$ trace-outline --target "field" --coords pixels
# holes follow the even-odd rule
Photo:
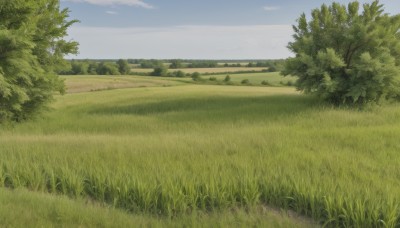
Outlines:
[[[67,89],[67,93],[74,93],[95,91],[116,89],[127,88],[150,87],[169,86],[181,84],[179,82],[171,80],[167,80],[164,78],[144,77],[114,76],[110,77],[88,76],[62,76],[62,78],[66,80],[65,82]]]
[[[107,84],[116,78],[102,76],[96,77],[77,76],[65,77],[71,93],[57,98],[51,110],[42,119],[0,128],[0,187],[22,190],[0,192],[0,202],[23,213],[24,207],[40,208],[41,217],[49,216],[47,222],[57,224],[57,217],[66,218],[64,224],[94,226],[97,218],[114,227],[136,224],[159,226],[237,226],[304,227],[315,226],[308,219],[329,227],[397,227],[400,223],[400,116],[400,104],[389,104],[380,108],[362,111],[331,107],[321,104],[317,99],[300,94],[291,87],[263,87],[196,85],[158,78],[153,82],[150,78],[126,77],[134,88],[108,90]],[[8,210],[0,210],[0,220],[19,225],[25,221]],[[282,215],[271,209],[293,211],[302,218]],[[61,216],[48,208],[56,208]],[[145,82],[147,87],[135,86]],[[9,197],[17,199],[10,203]],[[82,78],[83,87],[78,86]],[[83,221],[78,224],[72,221]]]
[[[266,69],[266,67],[219,67],[215,68],[189,68],[173,69],[169,69],[169,72],[179,71],[179,70],[184,72],[185,73],[192,73],[197,72],[201,74],[204,73],[219,73],[230,72],[247,71],[251,71],[260,72]],[[145,73],[149,73],[153,71],[153,69],[152,69],[132,68],[132,72]]]
[[[193,213],[189,215],[182,215],[173,219],[166,217],[156,217],[152,215],[138,214],[133,215],[124,211],[90,203],[81,199],[72,200],[64,196],[55,196],[42,193],[28,192],[30,191],[20,189],[15,191],[9,191],[0,189],[0,220],[1,227],[111,227],[190,227],[194,226],[199,227],[208,227],[217,226],[221,227],[244,226],[279,227],[316,227],[315,224],[296,216],[287,214],[279,211],[263,207],[259,208],[253,208],[247,211],[239,209],[225,212],[205,213],[201,212]]]
[[[267,73],[269,72],[265,72],[261,73],[254,73],[232,74],[226,74],[231,77],[231,81],[236,83],[240,83],[243,80],[248,79],[251,84],[255,85],[259,85],[264,81],[268,83],[270,85],[277,86],[281,86],[282,83],[286,85],[289,81],[293,83],[295,82],[295,78],[293,77],[282,77],[279,72],[275,72]],[[223,75],[210,75],[204,76],[202,77],[206,79],[210,77],[214,77],[218,80],[221,81],[225,79],[226,75],[225,74]]]

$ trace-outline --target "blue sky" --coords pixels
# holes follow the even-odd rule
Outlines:
[[[323,3],[329,3],[333,1],[311,0],[246,0],[113,0],[61,0],[61,7],[67,7],[71,10],[70,17],[82,21],[70,28],[70,38],[80,42],[80,54],[69,58],[183,58],[206,59],[261,59],[286,58],[292,54],[285,47],[291,39],[292,31],[291,26],[302,12],[308,13],[314,8],[318,7]],[[387,13],[395,14],[400,13],[400,0],[382,0]],[[347,3],[350,0],[340,0],[336,2]],[[362,0],[362,4],[371,0]]]

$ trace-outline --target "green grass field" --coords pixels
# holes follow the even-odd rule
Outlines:
[[[293,84],[295,82],[295,78],[293,77],[287,76],[289,77],[284,77],[278,72],[264,72],[262,73],[246,73],[240,74],[214,75],[206,75],[202,78],[207,79],[211,77],[215,77],[218,81],[223,81],[227,75],[231,76],[231,81],[235,83],[240,83],[242,80],[247,79],[249,80],[250,84],[256,85],[260,85],[262,81],[266,81],[269,85],[276,86],[282,86],[282,83],[287,84],[290,80]]]
[[[135,217],[142,224],[205,226],[216,224],[223,226],[261,226],[267,224],[276,224],[288,227],[313,225],[302,220],[278,215],[265,216],[256,209],[264,206],[292,210],[323,225],[330,227],[397,227],[400,223],[400,105],[394,104],[375,109],[363,111],[334,108],[322,104],[312,97],[304,96],[289,87],[248,87],[181,84],[177,86],[161,87],[156,83],[158,87],[134,88],[68,94],[57,98],[52,110],[42,118],[12,126],[3,126],[0,130],[0,187],[29,189],[29,195],[26,191],[13,193],[2,190],[0,200],[19,210],[26,210],[24,200],[41,202],[48,197],[52,198],[43,207],[44,224],[54,224],[54,215],[48,215],[54,206],[67,216],[58,224],[73,224],[74,216],[82,215],[87,225],[97,225],[92,219],[109,213],[107,207],[113,208],[107,224],[129,226]],[[14,213],[2,209],[0,217],[11,216],[10,223],[20,224]],[[50,193],[69,197],[50,196],[42,193]],[[30,196],[31,192],[42,192],[38,195]],[[66,79],[67,83],[80,77]],[[205,218],[196,213],[205,213]],[[236,212],[240,221],[235,221]],[[85,201],[94,202],[95,207]],[[91,91],[90,86],[84,91]]]
[[[67,93],[74,93],[94,91],[107,90],[126,88],[151,87],[169,86],[176,85],[180,84],[180,83],[171,79],[167,79],[160,77],[157,78],[153,77],[148,77],[142,76],[138,77],[132,76],[111,76],[107,77],[97,76],[61,76],[65,81]]]

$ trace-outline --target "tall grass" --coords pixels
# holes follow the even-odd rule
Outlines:
[[[190,214],[183,214],[174,218],[170,218],[163,216],[157,216],[146,214],[137,214],[133,215],[119,210],[100,206],[102,204],[88,203],[84,200],[71,200],[64,196],[58,196],[36,193],[20,189],[13,191],[0,189],[0,225],[3,227],[114,227],[118,228],[125,227],[169,227],[173,228],[180,227],[244,227],[252,226],[263,227],[317,227],[315,223],[265,207],[257,207],[244,210],[245,209],[235,208],[231,210],[212,213],[197,211]]]
[[[263,204],[294,210],[299,213],[308,216],[329,227],[398,227],[400,220],[399,202],[400,190],[400,105],[390,105],[371,111],[358,111],[332,108],[321,105],[315,99],[298,94],[289,88],[231,87],[186,85],[178,87],[131,89],[75,94],[59,97],[53,111],[43,119],[0,130],[0,186],[12,188],[24,187],[31,190],[66,195],[77,198],[88,198],[136,213],[148,213],[160,215],[176,216],[198,210],[209,211],[238,207],[249,208]]]

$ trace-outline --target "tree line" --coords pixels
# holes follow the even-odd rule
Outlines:
[[[110,61],[78,60],[72,60],[67,63],[65,68],[59,71],[59,75],[125,75],[130,73],[131,68],[127,60],[121,59],[115,61]]]

